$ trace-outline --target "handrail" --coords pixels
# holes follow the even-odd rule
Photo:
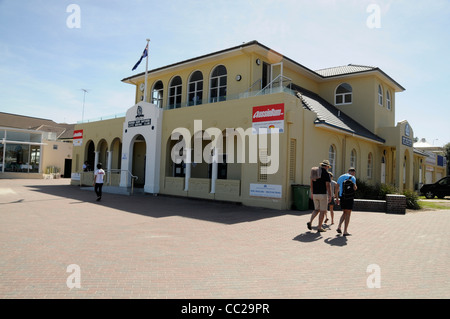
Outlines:
[[[131,194],[133,194],[134,190],[134,181],[137,180],[138,180],[138,176],[133,175],[129,170],[115,169],[109,169],[107,170],[108,176],[108,182],[110,186],[111,184],[111,172],[126,172],[130,175],[131,179]]]
[[[261,78],[257,80],[243,93],[245,94],[250,92],[253,91],[253,87],[259,82],[260,82],[259,89],[260,91],[262,88],[262,80]]]
[[[133,194],[134,190],[134,181],[138,179],[138,176],[132,175],[132,174],[129,170],[115,169],[108,169],[106,171],[108,178],[108,185],[111,185],[111,173],[113,172],[117,172],[121,173],[123,171],[127,172],[130,176],[132,180],[131,189],[131,194]],[[82,181],[81,174],[84,173],[88,173],[84,171],[79,172],[77,173],[80,174],[80,188],[82,185]],[[90,172],[94,173],[94,171],[87,171]]]
[[[292,83],[292,79],[289,78],[280,74],[276,77],[268,84],[257,93],[256,95],[259,95],[265,92],[265,90],[270,88],[271,91],[275,85],[272,85],[278,82],[282,84],[275,87],[282,87],[284,82],[288,82],[288,86],[287,84],[286,87],[290,86]],[[281,82],[280,80],[281,78]]]

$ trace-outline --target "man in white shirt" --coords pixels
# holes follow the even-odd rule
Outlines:
[[[95,192],[97,195],[97,201],[100,201],[102,196],[102,188],[104,181],[105,172],[102,168],[102,164],[100,163],[98,164],[97,165],[97,170],[95,170],[94,175],[94,188]]]

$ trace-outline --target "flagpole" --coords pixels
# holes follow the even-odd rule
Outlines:
[[[146,49],[147,49],[146,63],[145,76],[145,82],[144,97],[144,101],[147,102],[147,82],[148,66],[148,54],[149,56],[148,47],[150,39],[146,39],[147,43]]]

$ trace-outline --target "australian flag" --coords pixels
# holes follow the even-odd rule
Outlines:
[[[137,67],[138,67],[141,62],[143,58],[147,57],[148,53],[148,45],[147,43],[146,47],[143,52],[138,62],[136,63],[132,69],[133,72]]]

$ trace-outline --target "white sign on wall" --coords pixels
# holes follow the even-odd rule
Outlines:
[[[250,196],[260,197],[273,198],[282,198],[282,185],[260,184],[250,184]]]

